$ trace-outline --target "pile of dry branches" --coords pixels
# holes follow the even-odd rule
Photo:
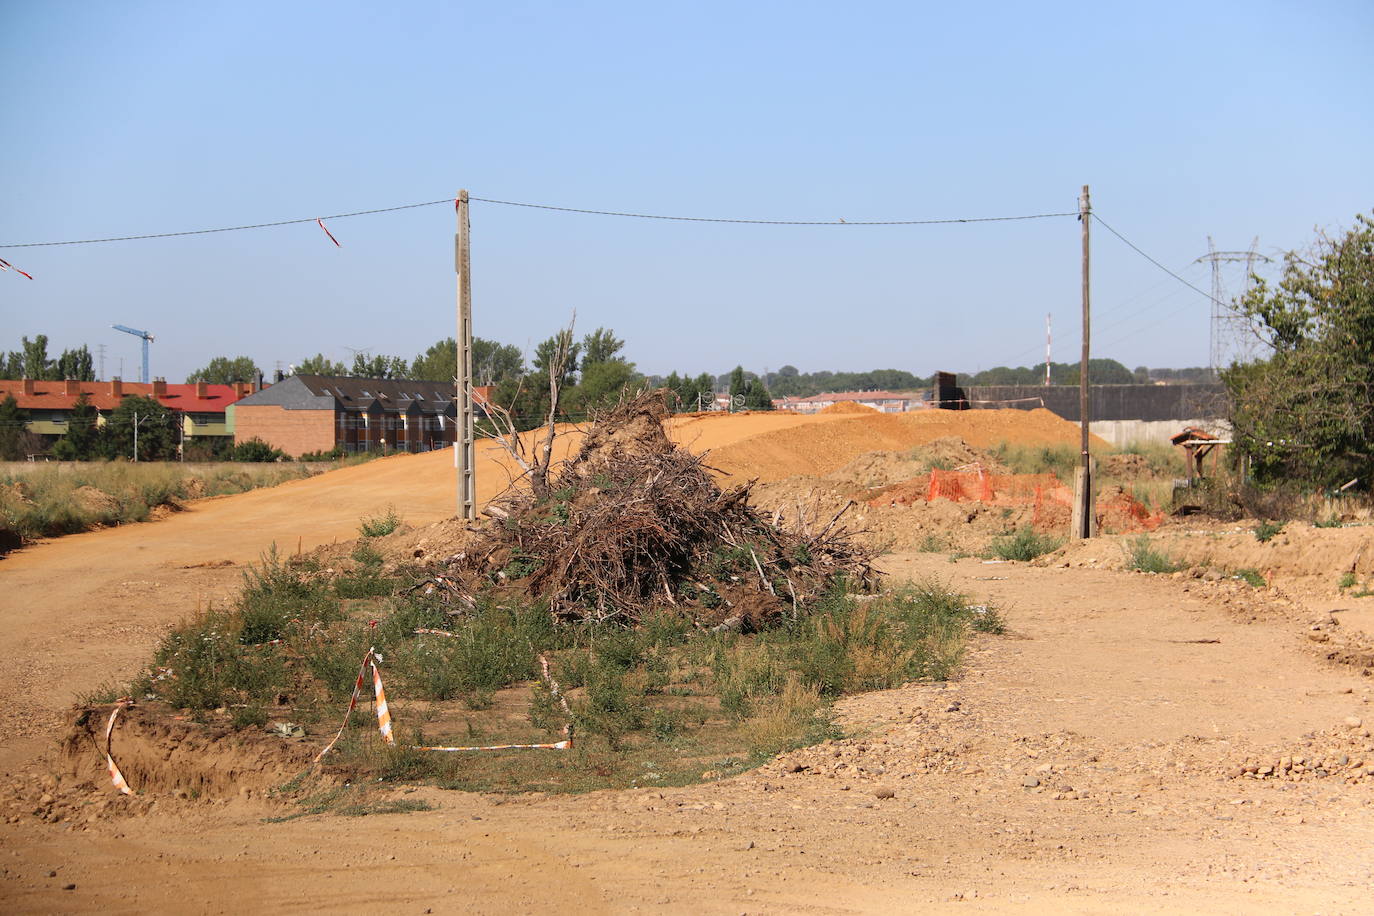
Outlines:
[[[544,485],[510,491],[488,511],[497,520],[485,526],[478,543],[469,548],[455,570],[474,590],[488,584],[510,585],[548,602],[557,619],[636,622],[651,608],[676,608],[700,625],[751,629],[779,616],[804,613],[806,602],[845,580],[860,589],[872,588],[876,578],[867,553],[850,539],[837,514],[815,531],[784,527],[759,515],[749,504],[750,484],[721,491],[701,458],[675,446],[665,435],[663,392],[646,392],[624,402],[595,422],[575,458],[538,481]]]

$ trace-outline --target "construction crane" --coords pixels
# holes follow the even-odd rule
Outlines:
[[[123,325],[115,324],[111,328],[141,338],[142,342],[142,375],[141,382],[146,383],[150,382],[149,369],[149,343],[154,341],[154,336],[147,331],[134,329]]]

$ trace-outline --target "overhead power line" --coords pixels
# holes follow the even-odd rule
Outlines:
[[[471,197],[472,201],[498,205],[581,214],[641,219],[714,223],[789,226],[891,226],[981,223],[1041,219],[1077,215],[1072,212],[980,217],[896,220],[789,220],[701,217],[641,213],[579,208]],[[0,249],[66,246],[170,238],[260,229],[379,214],[453,203],[454,198],[443,198],[437,200],[345,213],[204,229],[67,240],[0,244]]]
[[[792,220],[702,217],[667,215],[576,208],[471,197],[473,201],[510,206],[583,214],[642,219],[735,224],[806,226],[889,226],[976,223],[1040,219],[1058,217],[1077,216],[1076,212],[1068,212],[986,217],[899,220]]]
[[[1209,300],[1225,305],[1208,293],[1196,286],[1165,266],[1140,248],[1103,220],[1094,212],[1091,217],[1095,220],[1129,247],[1157,267]]]
[[[113,237],[60,241],[3,244],[0,248],[22,248],[76,245],[166,238],[199,235],[257,229],[315,222],[322,219],[338,219],[391,212],[450,203],[453,198],[446,198],[440,200],[331,215],[216,228]]]

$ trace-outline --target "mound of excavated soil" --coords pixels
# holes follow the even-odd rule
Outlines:
[[[117,512],[119,507],[119,501],[112,495],[92,486],[87,485],[78,488],[72,493],[72,497],[82,510],[89,513],[108,516]]]
[[[786,426],[743,439],[710,452],[709,463],[730,479],[756,479],[770,482],[797,475],[821,476],[833,472],[868,452],[908,449],[952,436],[975,448],[989,448],[1002,443],[1025,445],[1076,444],[1079,440],[1079,427],[1044,409],[1028,410],[921,411],[902,414],[874,413],[810,424]],[[1096,444],[1105,449],[1110,445],[1097,438]]]
[[[184,791],[193,797],[216,798],[266,793],[309,768],[318,749],[318,740],[276,737],[263,731],[242,730],[175,719],[161,705],[127,707],[117,719],[112,740],[113,758],[136,794]],[[104,732],[112,707],[107,705],[77,710],[61,745],[65,781],[94,780],[108,786],[104,754]]]

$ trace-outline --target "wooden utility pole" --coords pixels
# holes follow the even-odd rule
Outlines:
[[[460,190],[456,201],[457,223],[455,267],[458,278],[457,291],[457,354],[455,382],[457,411],[455,437],[455,464],[457,471],[457,516],[466,520],[475,520],[475,476],[473,443],[474,425],[472,381],[472,338],[471,311],[469,194],[466,189]]]
[[[1090,398],[1089,375],[1090,333],[1090,233],[1091,209],[1089,186],[1084,185],[1079,203],[1079,219],[1081,223],[1082,247],[1082,341],[1080,368],[1080,398],[1081,464],[1075,473],[1075,493],[1071,537],[1075,539],[1094,537],[1095,524],[1092,473],[1092,462],[1090,452]]]

